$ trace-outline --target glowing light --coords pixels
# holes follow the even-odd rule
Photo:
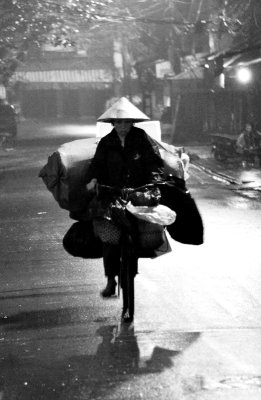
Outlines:
[[[252,79],[252,74],[250,69],[249,68],[245,68],[241,67],[243,68],[238,69],[236,74],[238,81],[244,84],[249,83]]]

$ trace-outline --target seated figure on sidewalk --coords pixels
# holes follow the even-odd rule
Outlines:
[[[242,161],[243,165],[247,164],[251,166],[255,165],[255,158],[257,157],[259,161],[259,165],[261,165],[261,133],[254,129],[251,123],[246,123],[245,127],[239,136],[236,143],[237,150],[242,156]]]
[[[0,98],[0,146],[4,148],[9,147],[13,148],[15,138],[17,134],[17,130],[16,113],[14,107],[10,104],[4,99]]]

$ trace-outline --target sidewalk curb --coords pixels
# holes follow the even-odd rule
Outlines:
[[[204,166],[200,163],[199,162],[191,161],[191,164],[203,171],[212,176],[214,176],[221,180],[225,181],[227,183],[238,185],[242,185],[243,183],[242,181],[238,180],[235,178],[230,176],[213,170],[209,168]]]

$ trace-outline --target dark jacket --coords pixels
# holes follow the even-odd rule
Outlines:
[[[261,145],[261,135],[259,134],[255,131],[248,132],[244,130],[239,136],[237,140],[237,146],[243,150],[258,149],[260,149]]]
[[[248,134],[249,133],[245,133],[244,137],[246,146],[247,149],[252,148],[260,148],[261,137],[257,132],[253,131]]]
[[[98,183],[112,186],[123,187],[137,187],[153,181],[159,179],[163,174],[164,169],[163,162],[160,156],[159,151],[145,131],[136,127],[132,127],[125,140],[125,144],[124,148],[122,147],[117,133],[114,129],[107,135],[100,140],[94,157],[87,173],[86,180],[87,184],[91,179],[96,178]]]

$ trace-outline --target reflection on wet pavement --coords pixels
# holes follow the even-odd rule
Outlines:
[[[96,331],[96,336],[100,342],[93,354],[88,354],[82,344],[88,345],[88,337],[80,339],[82,343],[80,347],[82,353],[77,355],[79,343],[76,337],[72,336],[73,341],[68,347],[74,346],[73,355],[67,356],[67,345],[59,336],[55,341],[57,348],[53,347],[52,355],[40,348],[42,356],[39,358],[38,346],[45,347],[46,341],[34,345],[35,349],[25,340],[15,345],[21,348],[19,352],[14,352],[14,342],[12,352],[1,357],[0,366],[1,371],[0,392],[3,399],[35,400],[40,399],[44,400],[67,399],[114,399],[113,393],[118,391],[122,393],[116,398],[132,399],[129,387],[140,385],[140,392],[144,398],[153,398],[152,389],[155,395],[158,390],[157,399],[162,388],[157,388],[150,384],[144,387],[141,382],[146,377],[151,381],[153,375],[157,376],[167,370],[175,367],[175,358],[180,354],[200,337],[199,332],[162,332],[158,337],[157,332],[147,332],[143,331],[135,332],[134,325],[101,325]],[[63,349],[64,353],[64,358],[56,357]],[[148,351],[147,344],[153,342],[153,347]],[[162,341],[166,343],[162,347]]]

